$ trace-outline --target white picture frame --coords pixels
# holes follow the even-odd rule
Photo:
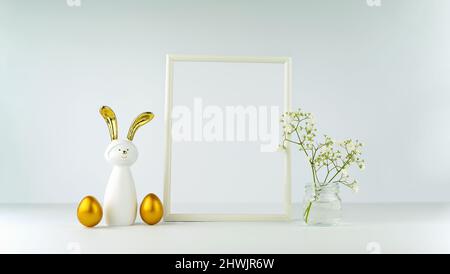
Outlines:
[[[168,54],[166,58],[165,122],[165,159],[164,182],[164,194],[163,198],[164,208],[164,220],[168,222],[179,222],[202,221],[208,222],[213,221],[286,221],[291,220],[292,205],[291,190],[291,154],[289,145],[284,152],[284,184],[282,185],[284,194],[284,212],[281,214],[189,214],[184,213],[180,214],[171,212],[171,198],[172,156],[172,121],[174,74],[174,64],[177,62],[207,62],[246,63],[282,64],[284,69],[284,81],[283,85],[284,93],[284,111],[291,111],[292,77],[291,57],[268,57],[246,56],[179,55]]]

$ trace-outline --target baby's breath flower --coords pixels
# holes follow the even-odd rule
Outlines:
[[[281,144],[277,146],[277,150],[275,151],[279,152],[283,152],[287,149],[286,148],[285,144]]]
[[[358,166],[360,170],[364,170],[365,168],[365,164],[364,163],[360,163]]]
[[[350,181],[349,168],[354,165],[363,170],[365,167],[365,161],[361,158],[363,143],[358,140],[346,139],[342,141],[337,141],[325,134],[322,140],[318,140],[316,127],[314,117],[311,113],[305,112],[300,108],[296,111],[285,112],[281,117],[280,121],[283,125],[284,139],[283,144],[279,149],[283,150],[287,148],[284,146],[285,142],[298,143],[298,150],[305,154],[313,170],[313,180],[316,187],[320,188],[331,183],[341,183],[351,188],[356,192],[360,186],[357,181]]]
[[[348,168],[343,168],[342,170],[342,174],[345,176],[348,175]]]

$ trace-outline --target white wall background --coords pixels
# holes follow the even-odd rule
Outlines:
[[[163,155],[164,57],[166,53],[245,55],[273,55],[292,56],[294,64],[294,104],[315,113],[319,129],[337,138],[358,137],[366,143],[367,170],[360,176],[361,190],[359,194],[344,193],[344,200],[351,202],[383,202],[450,201],[450,6],[450,0],[381,0],[381,7],[368,7],[366,0],[264,1],[123,1],[82,0],[81,7],[69,7],[64,0],[29,1],[21,0],[0,0],[0,175],[0,202],[32,203],[75,202],[85,195],[92,194],[102,199],[110,168],[103,158],[103,152],[109,141],[106,125],[98,113],[99,105],[108,104],[117,111],[122,137],[135,116],[142,111],[151,110],[158,116],[152,123],[138,132],[135,141],[142,154],[133,170],[140,198],[150,191],[162,195]],[[301,187],[309,180],[300,154],[294,158],[294,194],[297,201],[302,197]]]

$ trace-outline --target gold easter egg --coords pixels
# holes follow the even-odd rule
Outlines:
[[[77,211],[77,216],[80,223],[87,227],[93,227],[97,225],[101,220],[103,216],[103,211],[100,203],[94,197],[90,196],[87,196],[83,198],[79,204]]]
[[[143,200],[140,207],[140,215],[143,221],[148,224],[150,225],[154,225],[158,223],[162,219],[164,212],[162,203],[158,196],[152,193],[146,196]]]

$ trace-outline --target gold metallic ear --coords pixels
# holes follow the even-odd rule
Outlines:
[[[116,116],[114,112],[111,108],[107,106],[104,106],[100,108],[100,113],[105,120],[107,124],[109,130],[110,136],[112,141],[118,139],[118,126]]]
[[[133,141],[135,134],[137,130],[138,129],[149,122],[154,118],[154,114],[150,112],[145,112],[141,114],[140,114],[134,121],[129,130],[127,138],[131,141]]]

